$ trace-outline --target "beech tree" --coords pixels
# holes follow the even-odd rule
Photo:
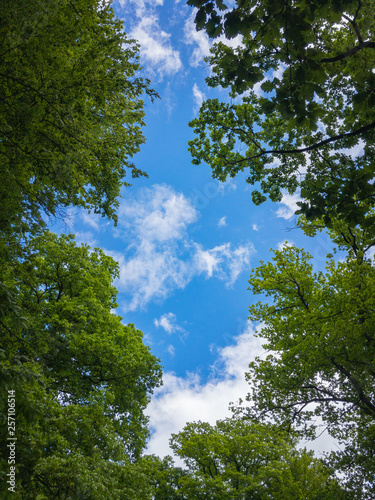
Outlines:
[[[186,499],[216,499],[220,500],[247,499],[312,499],[347,498],[346,494],[332,475],[332,470],[324,465],[322,461],[314,458],[311,452],[294,448],[296,441],[292,434],[285,432],[273,425],[268,425],[243,419],[232,418],[217,422],[214,427],[204,422],[188,423],[180,433],[172,435],[171,446],[175,453],[184,460],[188,468],[188,474],[180,482]]]
[[[337,222],[331,236],[341,249],[348,249],[347,258],[338,262],[332,258],[327,261],[326,272],[314,272],[310,254],[291,246],[275,252],[272,262],[262,263],[250,276],[250,288],[255,295],[263,294],[270,300],[256,303],[250,307],[250,319],[261,322],[260,336],[265,340],[264,346],[268,353],[267,357],[251,362],[247,376],[252,388],[248,398],[252,405],[245,412],[261,420],[276,422],[284,428],[298,429],[305,437],[316,437],[316,420],[322,423],[323,429],[341,443],[343,451],[333,453],[332,459],[336,467],[346,473],[347,481],[354,489],[355,498],[368,498],[374,494],[375,414],[375,346],[374,342],[375,272],[373,259],[366,257],[366,253],[373,245],[370,230],[346,228],[344,223]],[[321,229],[318,224],[308,224],[304,229],[312,234]]]
[[[142,95],[157,96],[149,87],[149,82],[137,76],[139,68],[137,43],[127,38],[121,21],[116,17],[108,2],[100,0],[34,0],[3,0],[0,6],[0,196],[2,200],[0,212],[0,229],[14,232],[16,228],[30,231],[33,224],[37,227],[43,223],[42,214],[55,215],[64,207],[72,205],[88,208],[116,220],[115,210],[121,186],[129,184],[123,180],[128,170],[134,178],[145,174],[130,161],[145,139],[141,131],[144,116]]]
[[[144,123],[143,96],[156,97],[147,80],[139,78],[138,45],[128,38],[108,2],[100,0],[34,0],[4,0],[0,5],[0,239],[0,414],[7,415],[8,390],[16,395],[16,493],[8,491],[9,454],[6,419],[1,420],[0,469],[2,498],[43,499],[116,499],[151,498],[153,489],[148,476],[156,467],[140,459],[148,435],[147,420],[144,411],[153,389],[161,383],[161,369],[158,361],[144,344],[141,332],[114,313],[117,292],[112,283],[118,275],[118,265],[100,250],[76,245],[72,236],[56,236],[46,230],[46,216],[56,216],[68,206],[77,206],[92,210],[116,221],[117,200],[127,172],[134,178],[145,174],[130,161],[145,140],[141,130]]]
[[[298,211],[311,219],[323,217],[326,224],[336,217],[344,219],[352,226],[363,222],[364,216],[374,206],[375,196],[374,178],[375,100],[375,22],[373,14],[375,6],[373,0],[305,1],[237,0],[233,8],[228,8],[222,0],[188,0],[188,4],[198,8],[195,20],[198,30],[204,30],[212,39],[222,35],[229,39],[239,35],[238,45],[229,46],[221,42],[215,43],[207,60],[210,64],[212,73],[206,80],[209,86],[229,89],[230,103],[211,98],[202,104],[199,116],[190,123],[197,137],[189,143],[194,165],[205,161],[212,169],[213,177],[223,181],[241,171],[248,171],[247,182],[257,187],[252,196],[255,204],[263,203],[268,195],[272,201],[280,201],[284,189],[293,194],[299,186],[303,200]],[[375,221],[373,217],[365,222],[371,227]]]
[[[17,498],[27,499],[74,498],[104,499],[109,498],[150,498],[150,482],[138,461],[148,436],[147,419],[143,413],[153,389],[161,383],[161,369],[158,361],[143,343],[142,333],[130,324],[124,325],[115,313],[117,292],[112,283],[118,272],[118,265],[99,249],[92,250],[87,246],[76,246],[73,237],[45,232],[27,243],[19,256],[17,246],[12,259],[1,270],[1,282],[5,284],[11,297],[5,304],[13,304],[13,311],[7,310],[0,316],[1,412],[6,415],[8,389],[15,391],[16,405],[17,445]],[[1,440],[0,449],[2,478],[1,485],[2,496],[8,493],[5,475],[8,469],[7,420],[1,422]]]

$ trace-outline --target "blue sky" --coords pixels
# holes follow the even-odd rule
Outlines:
[[[328,237],[323,234],[311,239],[303,236],[295,226],[294,212],[299,195],[286,195],[280,204],[266,203],[259,207],[252,206],[251,187],[245,183],[245,174],[224,184],[212,179],[209,166],[192,166],[187,146],[193,134],[187,123],[197,115],[202,99],[212,97],[226,98],[225,91],[207,88],[204,80],[210,71],[203,59],[208,53],[210,43],[204,34],[196,32],[193,22],[194,12],[181,0],[115,0],[114,7],[117,15],[124,21],[127,33],[139,41],[144,75],[150,78],[161,99],[153,103],[146,102],[146,126],[144,131],[147,141],[135,159],[136,166],[149,174],[149,179],[136,179],[131,187],[123,190],[117,226],[93,214],[72,210],[68,213],[65,230],[70,228],[76,235],[77,241],[101,247],[120,263],[118,311],[126,323],[133,323],[144,333],[145,341],[164,366],[164,386],[156,392],[148,409],[153,432],[148,451],[160,455],[168,454],[168,440],[171,432],[179,432],[187,421],[203,420],[212,422],[229,415],[228,404],[246,396],[248,388],[244,375],[248,363],[257,355],[263,355],[260,339],[254,337],[255,326],[247,321],[248,306],[260,297],[253,297],[247,289],[250,272],[260,261],[271,259],[270,248],[280,248],[286,240],[309,251],[313,255],[316,266],[322,268],[331,246]],[[317,449],[328,448],[329,440],[321,441]]]

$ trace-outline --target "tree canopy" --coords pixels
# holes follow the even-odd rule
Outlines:
[[[207,79],[208,86],[228,89],[230,102],[209,99],[202,104],[199,116],[190,123],[197,136],[189,143],[194,164],[205,162],[212,168],[213,176],[223,181],[247,169],[249,173],[247,181],[256,187],[252,199],[257,205],[268,197],[273,201],[280,201],[284,192],[293,193],[300,189],[299,225],[310,237],[327,226],[333,242],[347,254],[341,262],[329,255],[326,271],[315,272],[310,256],[302,250],[291,248],[275,251],[272,263],[261,262],[250,277],[250,288],[255,295],[261,294],[268,298],[250,307],[250,319],[261,324],[260,336],[264,338],[268,356],[251,363],[247,376],[252,388],[248,398],[250,404],[244,413],[253,418],[273,422],[290,429],[297,429],[305,436],[315,436],[314,425],[318,417],[328,432],[342,443],[343,451],[332,454],[331,461],[346,474],[347,483],[356,498],[374,495],[375,470],[373,466],[375,402],[374,383],[374,264],[367,254],[374,244],[374,161],[375,117],[374,113],[375,23],[373,13],[375,5],[371,0],[308,2],[238,1],[229,9],[222,0],[189,0],[188,4],[197,7],[196,26],[212,37],[238,38],[230,44],[220,41],[214,44],[208,59],[212,72]]]
[[[374,2],[370,0],[315,2],[236,0],[236,6],[229,10],[221,0],[188,0],[198,9],[195,23],[212,37],[240,38],[236,47],[219,42],[212,47],[210,86],[229,88],[230,103],[215,99],[204,102],[198,118],[190,123],[198,137],[189,143],[194,163],[208,162],[220,181],[249,168],[248,182],[256,185],[253,202],[280,201],[284,188],[291,194],[301,187],[300,226],[310,236],[328,225],[333,242],[348,253],[341,261],[329,258],[325,272],[315,271],[306,252],[291,247],[275,252],[273,262],[260,264],[250,278],[252,293],[265,295],[271,302],[260,302],[250,307],[251,320],[259,322],[269,355],[250,364],[247,377],[251,385],[248,408],[237,408],[234,417],[216,423],[192,422],[171,438],[171,447],[188,468],[174,467],[171,457],[142,456],[149,432],[144,412],[154,388],[161,384],[161,366],[144,343],[142,333],[116,314],[118,264],[101,249],[76,244],[73,235],[55,235],[46,229],[45,216],[56,216],[69,205],[90,209],[116,222],[117,201],[128,170],[133,178],[146,175],[130,161],[145,140],[141,130],[144,123],[143,96],[157,97],[148,80],[139,77],[138,45],[124,34],[123,26],[106,0],[3,0],[0,4],[0,197],[0,410],[5,416],[11,392],[17,409],[17,487],[13,499],[157,500],[224,499],[344,499],[375,495],[375,435],[374,350],[375,270],[367,252],[375,245],[374,228],[375,40]],[[296,447],[299,436],[314,437],[317,419],[344,447],[324,461]],[[9,468],[8,421],[0,420],[0,496],[9,496],[6,472]],[[335,471],[345,472],[345,490],[340,486]]]
[[[130,160],[145,140],[141,131],[144,116],[142,94],[156,95],[149,87],[149,82],[136,75],[139,68],[136,42],[128,39],[123,30],[123,24],[115,15],[109,4],[100,0],[55,1],[51,0],[3,0],[0,7],[0,194],[2,201],[0,216],[0,229],[13,232],[24,224],[29,231],[32,223],[42,224],[42,214],[56,215],[62,207],[71,205],[82,206],[114,219],[121,186],[128,184],[123,180],[128,169],[134,178],[146,174],[135,167]]]
[[[296,441],[293,436],[275,426],[242,419],[233,418],[217,422],[214,427],[204,422],[194,422],[186,425],[182,432],[172,435],[171,446],[177,455],[184,459],[188,468],[188,475],[181,480],[182,490],[188,499],[216,499],[220,500],[247,499],[308,499],[341,498],[346,498],[344,491],[340,489],[329,468],[324,465],[321,460],[314,459],[311,453],[294,448]]]
[[[349,484],[356,477],[360,493],[374,494],[375,471],[374,467],[375,397],[374,387],[375,369],[374,321],[375,273],[373,262],[366,257],[364,250],[367,246],[365,231],[345,229],[343,223],[337,223],[336,233],[332,232],[332,236],[340,246],[349,249],[347,259],[338,262],[332,258],[327,263],[326,272],[314,272],[310,254],[293,247],[287,247],[280,251],[274,251],[273,262],[262,263],[250,276],[250,288],[254,294],[269,296],[270,302],[259,302],[250,307],[250,319],[261,322],[260,336],[266,340],[264,346],[268,353],[267,357],[252,362],[247,376],[252,388],[248,398],[251,403],[246,412],[253,417],[276,422],[285,428],[299,429],[303,436],[314,437],[317,418],[326,431],[338,440],[343,446],[342,451],[333,454],[336,466],[346,472]]]
[[[114,493],[107,496],[112,481],[118,481],[129,495],[121,478],[133,473],[126,470],[126,464],[139,458],[148,435],[147,419],[143,413],[153,388],[161,383],[161,371],[158,361],[143,343],[142,333],[131,325],[123,325],[120,317],[111,311],[116,307],[116,290],[111,283],[118,273],[117,264],[99,249],[92,250],[87,246],[76,246],[73,237],[45,232],[25,245],[20,260],[18,255],[2,270],[1,281],[11,295],[15,310],[0,317],[1,340],[0,347],[3,382],[2,405],[7,406],[7,389],[15,390],[17,405],[17,457],[19,490],[22,498],[64,498],[80,498],[77,492],[91,491],[97,481],[101,482],[104,493],[83,498],[117,498]],[[2,464],[6,463],[8,457],[7,440],[1,439]],[[6,421],[2,421],[2,436],[6,435]]]
[[[228,88],[232,103],[212,99],[203,102],[199,117],[190,123],[197,137],[189,143],[194,164],[205,162],[212,168],[213,176],[223,181],[229,176],[233,177],[240,171],[249,170],[247,182],[257,186],[252,198],[257,205],[265,200],[267,194],[272,201],[280,201],[284,189],[293,194],[299,186],[303,200],[300,205],[300,212],[310,218],[323,217],[329,226],[331,219],[338,216],[355,226],[372,207],[375,199],[374,177],[375,101],[375,39],[374,2],[370,0],[323,1],[319,2],[271,1],[237,1],[235,7],[228,9],[222,0],[189,0],[188,4],[199,8],[195,19],[197,30],[205,30],[212,39],[224,34],[227,38],[240,37],[236,46],[229,46],[222,42],[215,43],[208,59],[213,74],[206,79],[209,86]],[[375,221],[372,217],[367,223],[372,226]]]
[[[144,411],[154,388],[161,384],[161,366],[144,342],[142,333],[115,313],[117,290],[112,284],[118,275],[118,265],[101,250],[76,245],[73,236],[55,235],[46,230],[46,216],[59,216],[65,207],[76,206],[92,210],[116,221],[116,209],[121,186],[129,184],[124,180],[127,170],[133,178],[145,174],[130,161],[145,140],[141,130],[144,123],[143,96],[156,97],[147,80],[139,78],[138,44],[128,38],[108,2],[100,0],[34,0],[4,0],[0,5],[0,251],[0,374],[1,438],[0,449],[1,477],[0,496],[25,499],[82,498],[93,500],[151,498],[153,488],[148,475],[160,465],[140,460],[149,432]],[[10,393],[15,406],[16,424],[16,487],[9,492],[9,440],[7,416]]]

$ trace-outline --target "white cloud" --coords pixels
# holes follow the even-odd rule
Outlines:
[[[255,253],[255,249],[252,244],[245,246],[240,246],[233,251],[231,255],[228,256],[230,260],[229,264],[230,274],[230,280],[227,284],[227,286],[232,286],[242,271],[248,268],[250,261],[250,256]]]
[[[167,351],[173,358],[175,354],[175,349],[173,345],[169,345],[167,349]]]
[[[366,253],[366,258],[373,260],[375,259],[375,246],[371,247],[370,247],[369,251],[368,249]]]
[[[184,40],[186,44],[195,46],[193,52],[191,56],[190,61],[191,66],[196,67],[203,62],[204,58],[209,55],[210,51],[210,42],[208,37],[204,31],[196,31],[194,20],[195,19],[196,11],[194,10],[189,17],[186,22],[184,28]]]
[[[156,327],[162,327],[167,333],[171,334],[177,331],[183,332],[185,330],[177,324],[177,319],[175,315],[171,312],[163,315],[158,319],[153,320]]]
[[[218,191],[220,192],[224,192],[226,188],[229,191],[236,191],[237,189],[237,185],[234,179],[230,178],[223,182],[217,181],[218,183]]]
[[[143,243],[167,242],[173,240],[179,240],[185,237],[187,226],[198,219],[198,213],[189,200],[181,193],[175,193],[172,187],[165,185],[155,185],[150,189],[145,189],[141,192],[139,201],[127,202],[122,203],[118,211],[119,221],[119,225],[127,227]]]
[[[196,83],[194,83],[193,90],[194,101],[195,101],[194,107],[194,111],[196,114],[199,110],[206,96],[205,95],[199,88]]]
[[[172,75],[176,73],[181,69],[182,65],[181,59],[178,51],[173,49],[170,42],[170,34],[160,29],[158,17],[150,13],[147,17],[143,17],[137,25],[133,29],[130,34],[131,37],[136,39],[140,44],[140,51],[141,59],[145,61],[148,69],[152,69],[154,72],[158,73],[161,78],[165,75]]]
[[[218,270],[221,259],[219,253],[219,246],[211,250],[204,250],[197,244],[197,250],[195,256],[195,263],[197,268],[200,273],[205,273],[207,278],[212,278],[214,271]]]
[[[236,338],[234,343],[218,350],[218,358],[212,366],[212,375],[206,382],[202,382],[198,373],[187,373],[185,377],[178,377],[172,372],[167,372],[163,374],[164,385],[156,390],[146,411],[150,418],[151,437],[146,452],[160,456],[173,455],[172,451],[169,447],[169,440],[172,433],[177,433],[182,430],[186,423],[200,420],[214,425],[217,421],[231,416],[229,405],[245,398],[251,388],[245,378],[249,363],[257,357],[264,359],[267,353],[262,346],[263,339],[253,335],[262,328],[260,324],[255,330],[253,326],[248,320],[245,330]],[[299,445],[315,451],[319,457],[322,452],[328,452],[337,447],[337,442],[325,432],[320,437],[313,441],[302,441]],[[182,461],[175,457],[176,465],[183,465]],[[169,345],[168,350],[172,355],[174,349],[169,350]]]
[[[166,298],[173,290],[185,288],[191,279],[191,270],[188,262],[185,262],[178,253],[178,249],[174,243],[173,248],[159,247],[144,241],[140,245],[136,250],[135,254],[126,261],[122,254],[118,259],[120,266],[120,279],[116,284],[120,290],[132,298],[124,305],[124,310],[131,311],[145,307],[147,303],[153,300],[158,300]]]
[[[75,239],[77,244],[86,244],[90,246],[92,248],[97,247],[99,243],[92,232],[90,231],[75,231],[74,236],[75,234]]]
[[[249,244],[245,246],[240,246],[232,250],[230,242],[210,249],[205,250],[198,244],[196,244],[195,262],[195,266],[198,272],[206,274],[206,278],[210,278],[214,276],[221,280],[226,281],[226,287],[232,286],[242,271],[249,267],[250,257],[255,251],[253,245]]]
[[[215,42],[220,42],[227,46],[236,49],[234,48],[240,47],[242,46],[243,36],[241,35],[237,35],[236,37],[229,39],[224,35],[222,35],[216,39]]]
[[[249,322],[245,331],[236,338],[236,343],[218,350],[218,358],[212,367],[214,375],[206,382],[202,383],[198,374],[194,373],[187,374],[185,378],[179,377],[170,372],[164,373],[164,385],[156,391],[146,412],[150,417],[150,425],[152,432],[152,436],[148,446],[147,453],[153,453],[162,456],[172,453],[168,445],[171,434],[181,431],[187,422],[201,420],[214,424],[217,420],[230,416],[229,403],[244,398],[249,391],[249,387],[244,375],[248,368],[248,364],[257,356],[262,356],[265,352],[261,345],[261,339],[254,337],[255,330]]]
[[[252,90],[258,98],[259,97],[263,97],[265,94],[266,93],[262,90],[261,85],[267,80],[265,79],[261,80],[263,81],[258,82],[253,86]]]
[[[217,225],[219,226],[217,227],[223,227],[227,225],[226,219],[225,215],[224,217],[220,218]]]
[[[179,51],[173,48],[171,40],[171,35],[162,29],[160,25],[160,18],[156,8],[163,6],[163,0],[119,0],[120,4],[123,9],[123,15],[129,37],[137,40],[140,45],[140,53],[141,61],[150,73],[159,75],[162,80],[164,76],[170,76],[176,73],[182,68],[182,64]]]
[[[125,8],[130,5],[132,5],[136,8],[135,15],[139,18],[145,17],[144,16],[147,11],[147,9],[152,9],[156,7],[164,5],[163,4],[163,0],[119,0],[120,5],[124,8],[125,6]]]
[[[282,63],[280,63],[277,70],[274,70],[272,73],[272,79],[277,78],[280,80],[282,79],[283,74],[285,70],[288,66],[286,64]]]
[[[100,223],[102,219],[102,218],[100,214],[96,214],[93,212],[89,213],[85,211],[81,212],[81,218],[84,224],[85,224],[97,231],[99,231],[100,227]]]
[[[364,148],[365,144],[363,140],[359,139],[357,144],[351,148],[344,148],[339,151],[353,158],[359,157],[364,155]]]
[[[252,229],[255,231],[259,231],[259,228],[257,224],[255,223],[252,225]]]
[[[214,277],[225,282],[227,286],[232,286],[241,272],[249,267],[250,257],[254,252],[253,244],[249,243],[235,247],[228,242],[208,250],[188,236],[188,227],[198,219],[198,213],[191,200],[180,193],[176,193],[169,185],[156,185],[149,189],[143,189],[136,200],[124,200],[118,211],[119,218],[117,236],[122,237],[127,245],[123,252],[107,252],[120,263],[120,278],[116,284],[120,291],[125,292],[130,298],[124,306],[125,310],[134,310],[145,307],[150,301],[163,300],[175,290],[185,288],[193,278],[204,275],[208,278]]]
[[[277,217],[281,217],[287,220],[291,219],[295,213],[295,211],[299,209],[297,202],[302,201],[302,199],[298,193],[292,195],[285,193],[282,198],[280,205],[285,205],[278,208],[276,213]]]

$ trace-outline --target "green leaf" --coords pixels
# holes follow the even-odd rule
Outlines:
[[[226,37],[230,39],[236,37],[239,33],[240,32],[241,20],[239,13],[235,10],[225,14],[224,29],[224,30]]]
[[[266,92],[272,92],[270,91],[274,90],[274,83],[272,81],[268,80],[266,80],[266,81],[262,83],[261,88]]]

